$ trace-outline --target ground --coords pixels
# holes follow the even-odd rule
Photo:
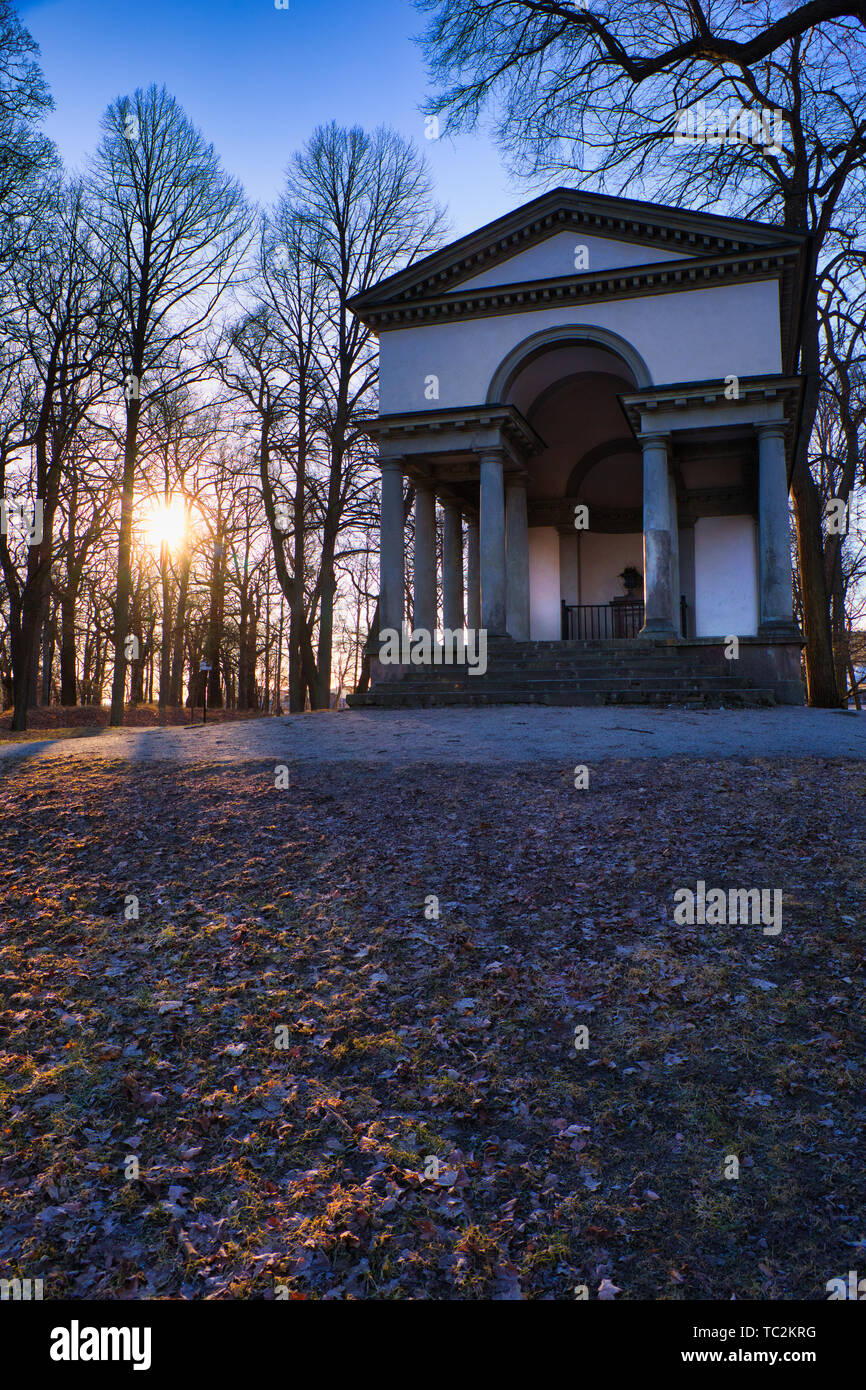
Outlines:
[[[514,710],[317,715],[193,732],[158,730],[7,749],[0,792],[0,988],[2,1130],[0,1271],[45,1279],[45,1297],[575,1298],[575,1288],[621,1299],[826,1299],[827,1281],[866,1260],[863,1106],[864,745],[859,718],[799,710],[718,713]],[[781,887],[784,925],[776,936],[755,925],[676,925],[672,894],[702,879],[710,886]],[[589,766],[589,788],[575,788],[575,764]]]
[[[32,754],[76,760],[115,757],[125,762],[226,763],[260,759],[313,761],[317,764],[357,760],[388,767],[429,762],[445,766],[456,762],[480,765],[550,761],[559,765],[606,758],[707,757],[823,757],[866,758],[866,713],[787,707],[753,710],[689,710],[670,708],[537,708],[518,706],[485,709],[348,710],[279,718],[240,718],[227,724],[210,723],[187,726],[102,731],[99,736],[70,744],[42,742],[37,748],[17,749],[0,737],[0,759]]]
[[[0,745],[9,742],[30,742],[45,738],[60,739],[83,737],[100,732],[108,726],[110,712],[107,706],[40,706],[28,710],[28,730],[12,733],[11,728],[13,718],[11,708],[0,714]],[[155,704],[140,704],[126,709],[124,719],[126,727],[155,727],[195,725],[204,722],[200,705],[194,710],[179,706],[160,707]],[[259,711],[215,709],[208,711],[208,719],[214,724],[259,718]]]

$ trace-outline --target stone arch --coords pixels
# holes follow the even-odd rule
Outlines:
[[[553,327],[531,334],[515,346],[500,363],[492,377],[487,395],[487,404],[502,403],[519,372],[533,359],[554,347],[583,342],[604,348],[620,357],[632,373],[638,389],[653,385],[652,378],[644,359],[630,343],[619,335],[602,327],[584,324],[571,324]]]

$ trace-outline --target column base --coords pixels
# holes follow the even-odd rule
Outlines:
[[[792,620],[779,620],[759,623],[757,636],[768,638],[777,638],[798,641],[803,641],[803,635]]]
[[[671,621],[659,618],[646,620],[644,625],[638,632],[638,637],[659,637],[675,639],[678,635]]]

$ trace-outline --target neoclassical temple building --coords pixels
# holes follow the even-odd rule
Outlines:
[[[405,500],[413,488],[412,623],[414,629],[484,629],[490,650],[483,676],[458,667],[372,662],[372,687],[353,704],[519,700],[567,703],[632,700],[768,703],[801,701],[800,636],[793,623],[788,506],[789,468],[799,422],[798,336],[806,239],[762,224],[557,188],[381,282],[351,306],[380,341],[380,415],[367,425],[378,446],[382,474],[379,633],[406,622]]]

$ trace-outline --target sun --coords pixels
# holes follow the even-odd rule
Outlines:
[[[186,508],[181,498],[171,496],[149,504],[142,521],[142,533],[147,544],[155,550],[160,550],[163,544],[170,550],[178,548],[185,538],[187,527],[187,517]]]

